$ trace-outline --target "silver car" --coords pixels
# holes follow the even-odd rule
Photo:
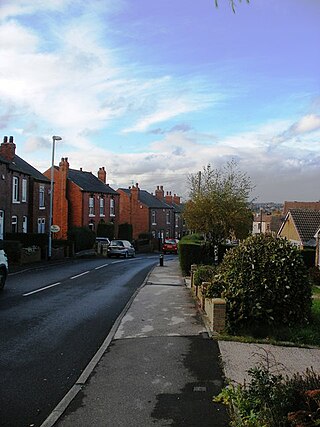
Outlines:
[[[125,258],[131,257],[135,257],[135,250],[131,243],[129,241],[125,240],[111,240],[110,245],[109,244],[107,252],[109,258],[113,256],[117,257],[121,257],[121,256]]]

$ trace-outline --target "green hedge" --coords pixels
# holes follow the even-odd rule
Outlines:
[[[126,223],[122,223],[124,224],[120,224],[118,230],[118,238],[120,239],[127,240],[131,242],[133,237],[133,231],[132,224]]]
[[[39,246],[41,249],[41,259],[45,259],[47,255],[48,241],[48,234],[44,233],[6,233],[6,240],[13,241],[19,241],[22,245],[22,247]]]
[[[207,253],[207,249],[205,245],[197,243],[193,243],[190,241],[182,239],[179,243],[179,256],[180,266],[182,271],[184,275],[190,275],[191,265],[194,264],[213,264],[213,260],[209,257]]]
[[[83,250],[92,249],[95,243],[95,239],[96,237],[94,232],[88,228],[86,227],[72,227],[68,232],[68,239],[73,241],[74,243],[75,248],[75,252],[79,252]]]
[[[115,238],[115,228],[114,223],[110,222],[108,223],[99,223],[97,227],[97,237],[106,237],[110,239],[111,240]]]

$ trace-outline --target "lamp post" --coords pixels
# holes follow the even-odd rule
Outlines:
[[[63,139],[59,136],[52,136],[52,155],[51,170],[50,191],[50,198],[49,219],[49,235],[48,254],[48,258],[51,259],[52,251],[52,229],[51,231],[53,220],[53,193],[54,173],[54,161],[55,145],[55,141],[59,141]]]

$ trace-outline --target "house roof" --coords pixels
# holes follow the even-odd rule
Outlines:
[[[293,209],[288,212],[287,218],[289,214],[290,215],[296,227],[296,229],[304,246],[315,246],[315,239],[314,237],[316,233],[320,226],[320,211],[317,211],[305,209]]]
[[[100,193],[106,194],[117,195],[118,193],[107,184],[104,183],[90,172],[72,169],[68,169],[68,178],[77,185],[85,192]]]
[[[153,195],[145,190],[143,190],[139,189],[139,201],[145,205],[149,208],[155,208],[153,209],[160,208],[165,209],[172,208],[172,206],[168,204],[163,201],[158,199]],[[130,189],[124,188],[122,188],[118,189],[124,192],[129,195],[130,195]]]
[[[30,176],[34,178],[35,180],[43,182],[50,182],[50,180],[44,175],[28,163],[17,155],[15,154],[13,160],[9,161],[0,156],[0,160],[4,163],[8,164],[9,169],[13,171],[19,172]]]
[[[283,211],[284,215],[285,215],[290,211],[294,209],[298,209],[320,211],[320,201],[313,202],[297,201],[285,201]]]

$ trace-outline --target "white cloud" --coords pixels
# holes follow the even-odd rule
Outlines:
[[[320,130],[320,115],[311,114],[303,117],[294,125],[293,126],[294,131],[299,134],[304,133],[312,132],[318,130]]]

